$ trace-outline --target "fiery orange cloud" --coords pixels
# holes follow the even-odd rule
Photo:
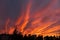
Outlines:
[[[56,8],[57,9],[54,8],[55,4],[59,1],[55,0],[53,0],[45,7],[41,10],[40,9],[36,9],[36,10],[32,15],[31,10],[32,4],[32,0],[29,0],[28,4],[27,4],[25,12],[24,11],[20,12],[22,13],[17,19],[12,28],[11,26],[9,29],[9,31],[7,31],[7,26],[8,28],[9,23],[11,20],[12,19],[7,19],[5,26],[6,32],[6,33],[11,34],[13,34],[14,29],[16,28],[18,32],[22,32],[23,35],[27,34],[28,36],[28,34],[35,35],[33,34],[40,35],[55,35],[57,34],[53,32],[53,31],[60,30],[60,25],[54,26],[55,27],[50,28],[50,27],[53,23],[55,25],[55,23],[59,20],[56,20],[60,18],[55,18],[57,13],[60,13],[60,9]],[[15,25],[15,26],[14,27],[14,25]],[[27,26],[28,26],[28,27],[27,28]],[[46,30],[45,31],[45,29],[46,29]],[[48,29],[48,30],[47,31],[47,29]],[[51,32],[52,32],[52,33],[51,34]],[[59,32],[60,32],[60,31],[59,31]]]

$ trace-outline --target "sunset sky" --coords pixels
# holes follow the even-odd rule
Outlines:
[[[56,34],[58,33],[59,35],[60,31],[60,0],[0,0],[0,34],[5,33],[7,31],[8,34],[11,34],[14,30],[16,27],[15,27],[17,24],[17,30],[23,33],[24,34],[43,34],[41,35],[49,34],[53,34],[51,35]]]

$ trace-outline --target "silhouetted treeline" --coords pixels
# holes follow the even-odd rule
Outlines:
[[[34,35],[30,35],[30,33],[27,37],[27,35],[23,36],[20,32],[18,35],[16,30],[15,30],[13,35],[5,34],[1,34],[0,36],[0,40],[60,40],[60,36],[54,37],[56,36],[46,36],[44,37],[40,35],[38,36]]]

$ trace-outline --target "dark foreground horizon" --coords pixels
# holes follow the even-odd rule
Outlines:
[[[60,40],[60,36],[47,36],[43,37],[42,35],[37,35],[39,36],[29,34],[28,36],[26,35],[23,36],[20,32],[18,35],[16,29],[13,34],[0,34],[0,40]]]
[[[60,36],[46,36],[44,37],[39,35],[38,37],[35,35],[30,35],[30,33],[27,37],[27,35],[24,36],[20,34],[15,34],[11,35],[7,34],[0,34],[0,40],[60,40]]]

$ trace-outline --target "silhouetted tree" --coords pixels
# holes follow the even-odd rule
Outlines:
[[[33,35],[29,34],[28,37],[25,33],[24,37],[21,32],[18,34],[16,33],[18,32],[15,28],[13,35],[7,34],[1,34],[0,36],[0,40],[43,40],[43,36],[39,35],[38,37],[35,35]],[[46,36],[45,35],[44,40],[60,40],[60,36]]]
[[[35,39],[39,40],[43,40],[43,36],[37,35],[39,36]]]
[[[49,38],[50,37],[46,36],[45,35],[44,40],[49,40]]]

